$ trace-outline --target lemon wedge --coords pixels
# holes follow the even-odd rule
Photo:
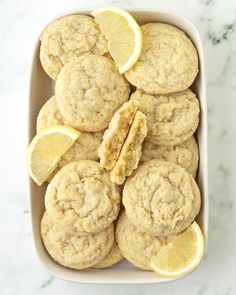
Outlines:
[[[170,239],[164,247],[158,252],[157,256],[153,257],[151,260],[150,266],[159,276],[167,278],[179,278],[184,276],[188,274],[194,270],[199,264],[203,256],[204,250],[204,239],[200,228],[198,224],[194,221],[185,231],[178,235]]]
[[[142,35],[141,30],[139,26],[132,16],[127,12],[121,9],[113,7],[107,7],[99,9],[92,12],[92,14],[95,18],[96,23],[98,24],[102,33],[108,41],[108,47],[109,51],[117,66],[120,73],[123,73],[127,71],[135,64],[139,57],[141,53],[142,47]]]
[[[80,132],[70,127],[64,126],[53,126],[45,129],[34,137],[29,146],[27,154],[27,166],[28,172],[31,177],[39,186],[48,179],[56,167],[61,157],[73,144],[80,134]]]

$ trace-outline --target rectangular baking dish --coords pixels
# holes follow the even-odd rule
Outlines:
[[[125,284],[158,283],[170,281],[159,277],[154,273],[140,270],[134,267],[125,260],[112,267],[107,269],[91,269],[80,271],[69,269],[58,264],[47,254],[40,237],[40,224],[41,218],[45,209],[44,204],[44,197],[46,185],[39,187],[29,178],[30,212],[31,216],[33,236],[36,249],[39,259],[49,273],[59,278],[70,281],[80,283]],[[201,118],[199,127],[196,136],[199,145],[200,157],[199,168],[197,180],[201,192],[202,204],[197,220],[201,228],[207,245],[208,231],[208,174],[207,151],[207,117],[206,88],[204,58],[202,42],[198,31],[190,21],[179,15],[167,12],[154,11],[145,9],[141,10],[129,9],[130,12],[140,24],[151,22],[162,22],[171,24],[183,30],[192,40],[198,50],[200,66],[200,71],[196,80],[191,88],[197,95],[199,99],[201,107]],[[41,107],[52,94],[52,81],[44,72],[41,66],[39,58],[39,50],[40,42],[38,38],[33,56],[29,97],[29,123],[28,138],[29,143],[35,134],[36,117]],[[89,14],[93,10],[88,9],[86,10],[70,11],[63,15],[72,14]]]

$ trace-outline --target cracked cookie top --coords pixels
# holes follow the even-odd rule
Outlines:
[[[133,175],[126,181],[123,192],[123,203],[126,209],[127,215],[133,224],[145,230],[151,234],[158,236],[167,236],[180,232],[190,225],[197,215],[199,211],[201,202],[199,189],[193,177],[186,170],[175,164],[169,162],[158,160],[151,160],[140,165]]]
[[[101,55],[105,54],[108,51],[107,46],[107,42],[102,35],[98,26],[92,17],[81,15],[70,15],[61,18],[48,25],[40,37],[41,42],[40,53],[40,57],[41,63],[45,71],[52,79],[56,80],[60,71],[64,65],[73,59],[85,53],[91,53]]]
[[[94,234],[80,235],[74,231],[73,233],[66,231],[64,227],[59,226],[53,222],[45,211],[41,223],[41,236],[43,240],[45,246],[48,252],[52,257],[56,261],[60,264],[64,266],[76,269],[82,269],[90,267],[97,263],[101,261],[106,257],[110,250],[113,244],[114,238],[114,228],[113,224],[112,224],[101,232]]]
[[[116,231],[116,238],[121,251],[124,257],[133,264],[138,267],[145,270],[152,270],[149,264],[151,259],[161,248],[165,243],[165,238],[156,237],[142,230],[138,227],[131,223],[124,211],[120,217],[117,224]]]
[[[95,233],[101,231],[112,223],[116,218],[118,214],[120,206],[120,192],[118,186],[112,183],[110,179],[109,174],[105,169],[101,168],[98,162],[87,160],[76,161],[63,167],[54,177],[47,188],[45,198],[45,205],[49,216],[56,222],[62,226],[67,227],[74,227],[78,232],[85,233]]]
[[[116,111],[124,102],[128,100],[130,88],[128,83],[123,76],[119,74],[113,61],[107,57],[89,54],[84,54],[84,55],[66,64],[61,71],[56,82],[55,92],[56,92],[58,107],[65,120],[66,124],[82,131],[99,131],[105,129],[108,125],[112,117]]]
[[[192,84],[198,72],[198,57],[197,52],[191,41],[184,32],[171,25],[160,23],[149,23],[142,26],[141,27],[143,39],[143,46],[141,55],[138,61],[130,70],[125,73],[127,80],[133,85],[149,93],[156,94],[166,94],[185,90]]]
[[[161,146],[154,143],[148,141],[144,142],[142,152],[142,156],[140,160],[141,162],[145,162],[153,159],[157,159],[175,163],[186,169],[190,173],[192,174],[195,179],[198,166],[199,155],[198,146],[194,137],[193,136],[188,140],[178,145],[172,146]]]
[[[200,107],[199,106],[199,102],[195,94],[190,90],[188,89],[184,91],[160,96],[148,94],[138,90],[132,94],[131,99],[138,101],[138,109],[146,115],[148,132],[147,141],[150,141],[159,145],[176,145],[186,141],[190,138],[198,127]]]

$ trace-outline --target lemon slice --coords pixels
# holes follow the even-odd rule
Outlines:
[[[40,185],[49,178],[52,173],[56,167],[58,162],[63,154],[71,147],[80,134],[77,130],[66,126],[55,126],[45,129],[34,137],[29,146],[27,154],[27,165],[28,173],[37,184]]]
[[[102,33],[108,41],[108,47],[109,51],[117,66],[120,73],[123,73],[127,71],[135,64],[139,57],[141,53],[142,47],[142,35],[141,30],[139,26],[132,16],[127,12],[121,9],[113,7],[107,7],[99,9],[92,12],[92,14],[95,18],[95,20],[98,24]]]
[[[196,268],[199,264],[203,255],[204,251],[204,239],[199,226],[196,222],[193,222],[191,226],[187,228],[184,232],[174,237],[158,252],[157,256],[152,258],[150,265],[151,267],[159,276],[167,278],[177,278],[182,277],[188,274]]]

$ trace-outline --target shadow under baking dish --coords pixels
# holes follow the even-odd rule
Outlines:
[[[46,184],[39,188],[30,178],[29,185],[30,207],[33,235],[36,250],[40,260],[44,266],[52,275],[68,281],[83,283],[122,284],[158,283],[165,282],[172,280],[158,277],[154,272],[149,272],[138,269],[126,261],[122,261],[113,267],[105,269],[97,269],[75,270],[63,267],[57,263],[50,257],[45,249],[40,236],[40,224],[41,218],[45,209],[44,204],[44,197],[46,188]],[[132,14],[139,24],[144,24],[150,22],[162,22],[171,24],[183,30],[192,40],[198,51],[200,68],[200,72],[191,88],[197,95],[200,101],[201,111],[200,124],[196,136],[198,142],[200,155],[199,168],[197,182],[200,188],[202,200],[201,209],[197,219],[205,238],[205,249],[207,244],[208,230],[208,174],[207,151],[207,113],[204,59],[202,43],[198,32],[192,23],[184,17],[173,13],[147,10],[131,10],[127,10]],[[38,38],[33,56],[32,63],[31,77],[29,99],[29,123],[28,138],[29,143],[35,134],[37,114],[42,106],[52,94],[53,90],[52,80],[46,75],[41,66],[39,58],[39,47],[40,43]],[[63,15],[74,14],[86,14],[90,15],[91,9],[86,10],[70,11]]]

